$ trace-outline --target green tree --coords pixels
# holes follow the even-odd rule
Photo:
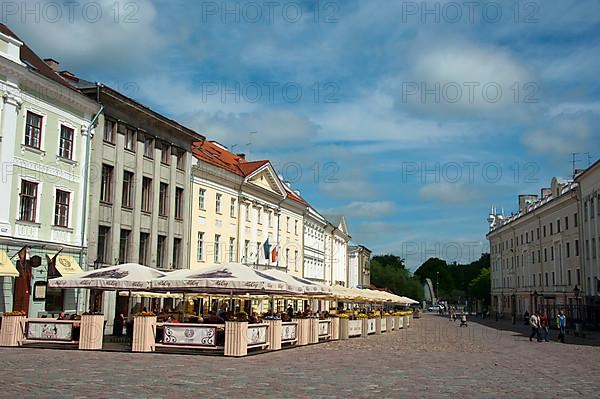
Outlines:
[[[385,288],[398,295],[409,297],[416,300],[421,301],[423,297],[423,288],[418,278],[414,277],[405,267],[404,260],[396,255],[384,255],[374,256],[371,261],[371,283],[380,288]]]
[[[476,278],[471,281],[468,287],[468,293],[471,298],[481,300],[485,305],[489,305],[490,301],[491,289],[491,280],[490,278],[491,274],[489,268],[484,268]]]

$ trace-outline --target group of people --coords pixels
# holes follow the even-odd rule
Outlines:
[[[534,311],[529,317],[529,324],[531,328],[531,333],[529,339],[531,342],[535,337],[538,342],[549,342],[549,334],[550,322],[546,313],[536,312]],[[559,331],[558,340],[564,344],[566,325],[566,317],[562,309],[556,317],[555,324]]]

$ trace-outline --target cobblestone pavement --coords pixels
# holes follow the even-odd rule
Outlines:
[[[0,394],[2,398],[89,397],[119,398],[138,397],[196,398],[217,397],[257,398],[262,396],[280,398],[332,397],[373,398],[451,397],[498,398],[546,398],[597,397],[600,390],[600,347],[531,342],[520,334],[491,328],[472,322],[465,328],[440,317],[429,315],[413,321],[410,328],[381,335],[322,344],[237,359],[233,358],[163,354],[142,354],[23,348],[0,348],[0,364],[2,387]]]

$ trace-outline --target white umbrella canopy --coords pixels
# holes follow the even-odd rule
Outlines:
[[[332,293],[331,287],[316,283],[312,281],[283,272],[283,271],[273,269],[263,272],[266,274],[283,281],[290,286],[297,286],[301,289],[304,294],[309,295],[326,295]]]
[[[155,269],[138,264],[132,263],[128,263],[99,269],[49,280],[47,285],[52,288],[82,288],[112,290],[146,290],[150,288],[150,281],[166,274]]]
[[[410,298],[402,296],[401,295],[399,302],[399,303],[406,304],[418,304],[419,302]]]
[[[152,280],[151,285],[153,290],[217,293],[227,294],[232,293],[268,293],[272,294],[289,293],[302,293],[302,289],[299,285],[291,286],[279,279],[242,264],[234,263],[227,263],[209,267],[189,270],[180,270],[169,273],[163,277]]]

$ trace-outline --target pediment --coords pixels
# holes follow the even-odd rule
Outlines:
[[[257,186],[274,194],[283,197],[287,196],[284,188],[281,182],[273,169],[270,164],[266,164],[265,166],[259,169],[246,178],[246,183]]]

